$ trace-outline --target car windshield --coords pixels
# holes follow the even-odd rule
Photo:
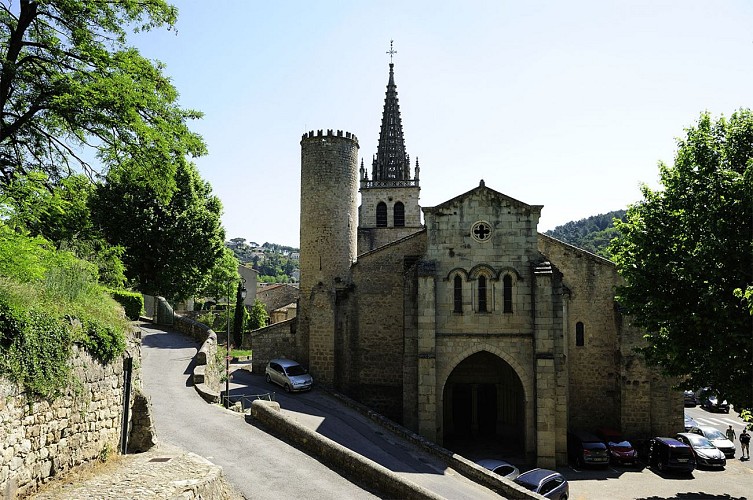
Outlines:
[[[706,437],[710,440],[721,439],[727,439],[725,435],[720,432],[719,430],[711,428],[712,429],[704,429]]]
[[[290,376],[298,376],[306,374],[306,372],[304,368],[300,365],[291,365],[293,366],[286,367],[285,370],[289,377]]]
[[[706,438],[702,436],[693,434],[689,434],[687,437],[693,447],[697,449],[706,449],[715,448],[711,442]]]
[[[610,446],[615,447],[619,447],[630,448],[631,444],[626,440],[622,440],[618,438],[614,439],[616,440],[610,440]]]

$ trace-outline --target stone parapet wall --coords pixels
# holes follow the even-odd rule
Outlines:
[[[183,334],[192,338],[201,344],[195,357],[196,363],[194,368],[193,381],[198,392],[206,399],[213,402],[219,401],[219,394],[221,390],[221,379],[225,370],[224,365],[217,360],[217,351],[218,343],[217,334],[206,325],[183,315],[175,314],[174,319],[174,328]]]
[[[5,499],[30,494],[53,477],[61,475],[82,464],[106,458],[120,450],[123,415],[124,381],[124,357],[133,356],[131,407],[141,385],[140,366],[140,344],[132,338],[128,353],[105,366],[80,347],[74,346],[70,361],[72,365],[72,379],[65,393],[53,400],[30,400],[15,384],[0,378],[0,489]],[[143,435],[143,430],[152,426],[141,412],[134,420],[131,410],[129,424],[134,423],[131,432],[138,434],[139,448],[151,440]]]

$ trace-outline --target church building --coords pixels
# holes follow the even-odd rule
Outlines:
[[[531,205],[508,196],[477,180],[468,182],[473,188],[435,207],[420,207],[419,159],[412,164],[405,145],[394,70],[391,61],[377,150],[368,170],[360,160],[358,138],[349,132],[321,130],[304,134],[301,141],[300,296],[297,318],[288,323],[285,342],[279,326],[253,348],[256,360],[285,355],[307,365],[317,382],[331,386],[438,444],[446,445],[464,440],[485,440],[517,453],[544,468],[567,463],[567,430],[613,427],[632,437],[671,434],[682,428],[682,398],[671,382],[646,365],[634,349],[643,343],[642,332],[632,327],[614,300],[620,279],[612,262],[537,232],[542,205]]]

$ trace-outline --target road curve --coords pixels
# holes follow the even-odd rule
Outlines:
[[[142,371],[144,390],[151,400],[152,413],[158,441],[178,446],[205,457],[223,468],[226,478],[244,497],[256,499],[300,498],[315,499],[373,499],[379,497],[357,486],[311,457],[245,422],[243,415],[222,409],[216,405],[209,405],[198,396],[189,380],[193,358],[199,345],[178,333],[167,332],[153,328],[149,323],[142,323]]]

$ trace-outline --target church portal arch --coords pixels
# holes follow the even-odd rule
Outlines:
[[[526,440],[527,429],[526,420],[527,409],[526,385],[519,375],[515,367],[500,356],[489,351],[481,349],[468,355],[454,365],[445,380],[442,393],[442,417],[443,443],[450,449],[461,450],[466,447],[493,442],[497,448],[511,454],[524,454],[529,446]]]

